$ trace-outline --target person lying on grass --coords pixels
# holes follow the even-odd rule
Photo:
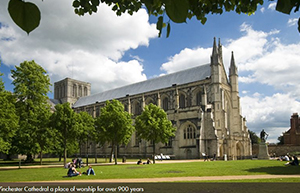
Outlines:
[[[293,160],[291,160],[291,161],[286,163],[285,165],[289,165],[298,166],[299,164],[299,162],[297,156],[293,156]]]

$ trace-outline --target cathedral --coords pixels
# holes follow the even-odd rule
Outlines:
[[[100,115],[101,110],[104,106],[107,100],[116,99],[123,103],[125,110],[132,114],[133,118],[141,113],[146,105],[152,103],[163,109],[167,114],[168,118],[177,129],[174,137],[170,139],[168,143],[156,144],[156,152],[168,155],[172,158],[177,159],[189,159],[202,158],[203,152],[211,158],[232,160],[250,158],[252,154],[250,136],[246,124],[246,119],[241,116],[239,92],[238,87],[238,73],[233,54],[231,56],[231,61],[229,71],[229,76],[227,76],[222,57],[222,46],[219,40],[218,46],[214,38],[212,53],[210,63],[173,73],[114,89],[95,94],[90,94],[91,87],[90,83],[67,78],[54,84],[54,101],[61,103],[66,102],[70,103],[75,112],[85,111],[96,117]],[[118,148],[119,155],[129,157],[151,157],[153,149],[153,145],[151,141],[140,140],[133,134],[130,142],[126,145],[120,145]],[[112,147],[108,143],[102,146],[93,143],[89,143],[79,152],[83,155],[87,155],[108,156]]]

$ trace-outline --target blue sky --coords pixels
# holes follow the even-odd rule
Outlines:
[[[283,132],[289,129],[290,118],[293,112],[300,112],[300,81],[299,77],[300,59],[300,38],[297,28],[297,19],[300,13],[287,15],[275,11],[275,3],[267,1],[263,6],[259,6],[257,12],[251,16],[233,13],[225,13],[221,15],[208,15],[208,19],[205,25],[194,19],[190,20],[183,24],[171,23],[171,33],[169,38],[165,38],[164,30],[161,39],[157,37],[158,33],[155,26],[156,18],[149,17],[146,11],[142,10],[132,16],[126,15],[118,17],[106,5],[102,5],[96,15],[80,17],[73,13],[72,0],[33,1],[39,6],[42,13],[41,25],[34,31],[29,36],[14,24],[8,14],[7,9],[8,0],[0,0],[0,56],[2,63],[0,71],[4,73],[3,79],[7,90],[12,90],[10,70],[25,60],[34,60],[49,72],[52,83],[67,77],[78,79],[92,83],[92,93],[98,92],[136,82],[198,65],[209,63],[212,50],[213,37],[220,38],[223,46],[223,56],[226,70],[228,69],[231,50],[233,51],[239,72],[239,85],[242,114],[246,117],[249,130],[258,133],[263,129],[270,134],[268,142],[277,142],[277,137]]]

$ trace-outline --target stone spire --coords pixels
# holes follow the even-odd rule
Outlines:
[[[229,70],[229,76],[236,75],[238,75],[237,68],[235,64],[234,56],[233,51],[231,57],[231,62]]]
[[[215,64],[219,64],[220,63],[219,50],[216,43],[216,39],[214,36],[213,49],[211,59],[211,63],[217,65]]]
[[[229,70],[229,80],[232,87],[232,91],[235,92],[239,93],[238,92],[238,72],[237,68],[235,64],[234,55],[232,51],[231,62]]]
[[[221,62],[223,62],[223,57],[222,50],[222,46],[220,38],[219,37],[218,46],[218,52]]]

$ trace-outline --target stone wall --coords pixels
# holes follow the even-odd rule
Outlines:
[[[286,155],[287,153],[300,152],[300,146],[290,145],[268,145],[268,150],[269,154],[271,157],[275,154],[276,157]],[[252,153],[253,157],[257,157],[258,153],[258,148],[259,150],[258,144],[254,144],[252,147]]]

